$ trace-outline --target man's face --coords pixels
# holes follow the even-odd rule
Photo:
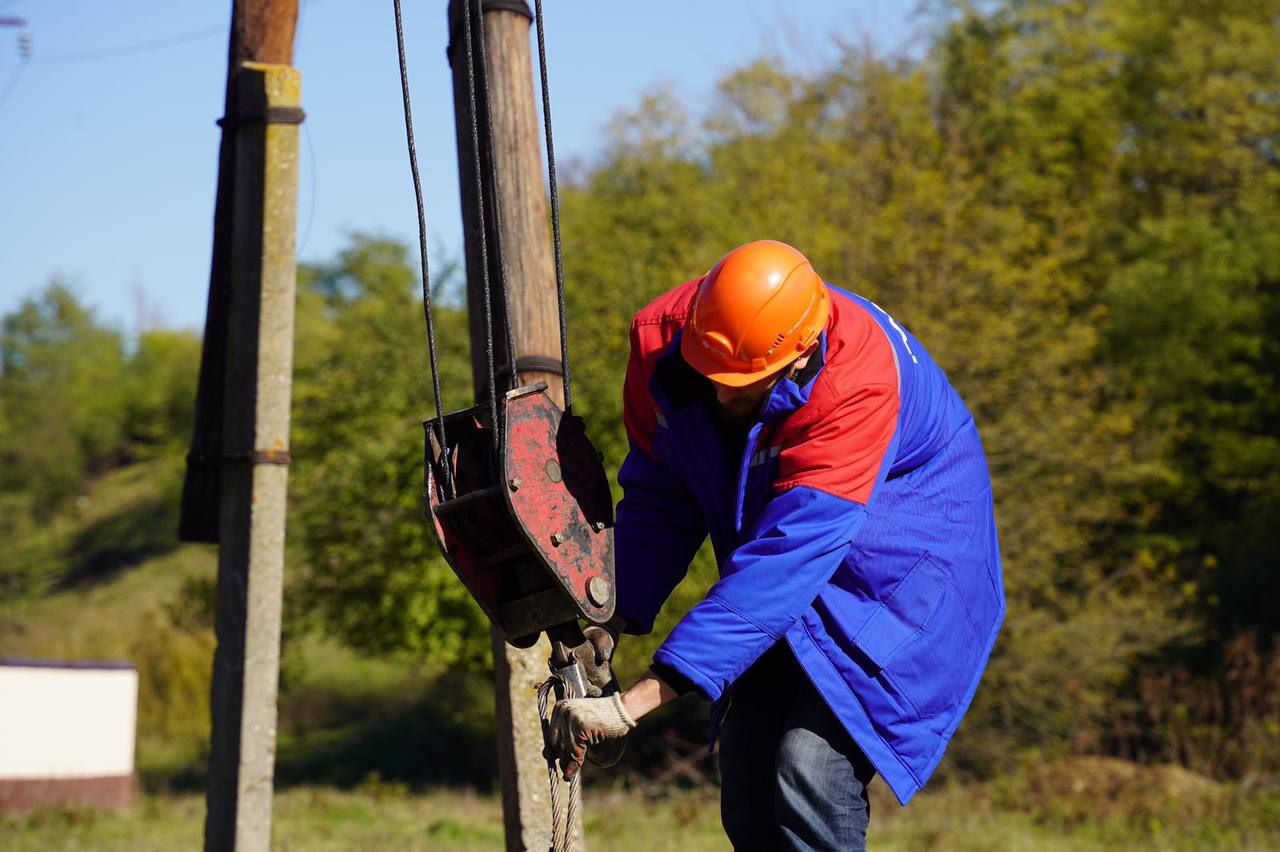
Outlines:
[[[816,342],[802,356],[787,367],[746,386],[732,387],[711,381],[716,393],[716,400],[725,418],[733,423],[750,424],[758,412],[765,398],[777,382],[785,376],[792,376],[805,368],[817,347]]]
[[[783,370],[743,387],[732,387],[712,382],[716,395],[716,399],[726,419],[736,423],[749,423],[759,410],[764,399],[772,388],[787,371]]]

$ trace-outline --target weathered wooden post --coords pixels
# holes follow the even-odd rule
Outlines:
[[[503,330],[509,319],[521,383],[546,380],[550,396],[563,404],[555,272],[547,210],[530,47],[531,10],[524,0],[451,0],[449,57],[453,73],[458,157],[461,181],[474,387],[476,400],[487,398],[487,370],[483,342],[490,335],[495,344],[494,364],[510,364]],[[536,704],[536,686],[548,676],[549,645],[544,635],[533,647],[521,650],[506,643],[496,629],[491,633],[494,658],[498,748],[507,850],[546,849],[551,811],[541,729]],[[472,52],[472,72],[477,97],[479,178],[492,263],[488,275],[493,286],[491,335],[486,334],[481,299],[483,261],[478,238],[481,226],[468,77],[464,14],[464,3],[471,2],[473,28],[483,20],[484,57],[478,48]],[[510,318],[505,315],[497,290],[501,273],[496,264],[499,237],[509,296]],[[573,828],[581,850],[581,823]],[[487,94],[489,123],[484,122]]]

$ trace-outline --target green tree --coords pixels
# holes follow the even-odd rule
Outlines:
[[[483,616],[437,550],[422,507],[423,419],[431,415],[431,395],[421,303],[405,245],[358,234],[333,262],[301,269],[293,412],[296,474],[291,485],[294,523],[302,558],[295,602],[320,624],[356,647],[377,652],[408,651],[440,662],[482,665],[487,656],[488,639]],[[436,307],[446,406],[458,408],[471,404],[465,316],[456,308]]]
[[[133,451],[138,454],[155,452],[190,439],[200,355],[201,340],[190,332],[158,329],[141,333],[128,360],[124,422],[125,433]]]
[[[0,405],[6,438],[0,449],[0,491],[21,492],[29,498],[32,510],[43,515],[74,490],[86,475],[97,473],[119,459],[124,437],[123,426],[125,352],[121,334],[101,324],[64,283],[54,281],[41,293],[25,300],[0,323]]]

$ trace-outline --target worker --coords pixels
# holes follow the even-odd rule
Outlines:
[[[719,739],[722,823],[735,849],[847,850],[864,848],[870,811],[866,785],[878,773],[903,805],[926,783],[973,697],[1006,610],[989,475],[972,416],[921,343],[874,302],[824,282],[797,248],[764,239],[733,249],[707,273],[660,296],[634,317],[624,392],[624,419],[631,448],[618,475],[623,491],[615,527],[618,604],[614,626],[635,635],[651,632],[655,617],[709,533],[720,578],[666,637],[646,675],[622,694],[562,701],[554,709],[549,733],[566,776],[577,770],[589,745],[624,736],[644,715],[681,694],[696,693],[712,703],[712,740]]]

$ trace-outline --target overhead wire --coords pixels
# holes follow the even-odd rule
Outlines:
[[[308,202],[308,213],[302,236],[297,249],[299,255],[307,245],[314,221],[316,209],[317,181],[317,170],[315,158],[315,149],[308,123],[302,123],[303,136],[306,144],[310,190]]]
[[[216,35],[226,35],[229,27],[224,24],[219,26],[177,35],[159,40],[85,51],[36,56],[33,61],[41,64],[86,61],[119,57],[165,49],[209,38]]]
[[[115,58],[169,48],[228,33],[228,26],[224,24],[179,34],[156,40],[89,50],[39,56],[33,60],[39,63],[56,63],[86,61],[110,58]],[[302,20],[308,7],[320,0],[303,0],[299,6],[298,20],[295,27],[300,33]],[[0,3],[0,6],[9,4]]]
[[[22,58],[12,72],[2,88],[0,88],[0,108],[2,108],[10,95],[16,87],[30,61],[29,59]]]

